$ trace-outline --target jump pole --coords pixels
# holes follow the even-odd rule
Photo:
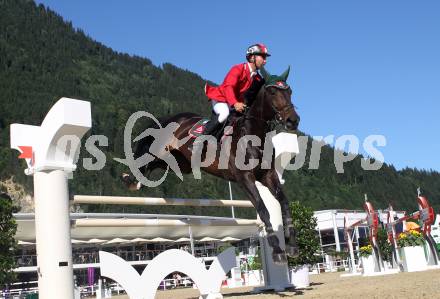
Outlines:
[[[74,204],[102,204],[125,205],[135,205],[158,206],[187,206],[210,207],[231,207],[254,208],[251,202],[247,200],[220,200],[198,199],[187,199],[179,198],[175,199],[169,198],[141,197],[106,196],[80,195],[75,195],[73,201]]]

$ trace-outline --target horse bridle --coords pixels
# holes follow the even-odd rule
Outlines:
[[[283,121],[282,113],[288,113],[292,110],[294,110],[294,106],[291,104],[286,104],[283,108],[282,106],[281,111],[276,108],[272,102],[272,108],[275,113],[275,115],[274,120],[279,124],[285,124],[285,121]]]
[[[282,107],[283,108],[278,109],[275,106],[271,100],[271,107],[273,111],[275,114],[273,122],[274,120],[277,126],[281,124],[285,126],[286,126],[286,121],[283,121],[282,113],[288,113],[293,110],[294,110],[294,107],[292,103],[288,103]],[[265,89],[269,87],[274,87],[278,89],[286,90],[290,87],[287,85],[278,85],[274,84],[272,85],[265,85],[264,87]]]
[[[271,101],[271,107],[274,113],[274,118],[270,120],[265,120],[264,118],[256,117],[258,116],[249,115],[248,112],[251,109],[247,107],[245,109],[244,118],[247,119],[256,119],[261,120],[266,122],[266,125],[268,125],[272,127],[276,127],[280,125],[286,126],[286,121],[283,121],[282,113],[287,113],[294,109],[294,105],[291,103],[284,105],[281,109],[277,109],[273,103]],[[265,89],[269,87],[274,87],[278,89],[282,89],[285,90],[289,88],[289,86],[287,85],[282,85],[282,86],[274,84],[272,85],[264,85],[263,88]]]

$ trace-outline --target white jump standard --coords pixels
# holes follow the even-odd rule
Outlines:
[[[62,98],[54,105],[45,118],[41,126],[34,126],[19,124],[12,124],[10,129],[11,147],[22,152],[26,149],[30,151],[30,155],[24,156],[28,166],[25,173],[34,177],[35,219],[39,298],[52,299],[58,298],[74,299],[74,288],[72,262],[72,253],[70,233],[68,177],[76,168],[75,161],[76,154],[79,149],[81,137],[91,128],[91,116],[90,103],[67,98]]]

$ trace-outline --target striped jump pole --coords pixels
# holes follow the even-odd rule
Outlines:
[[[79,195],[75,195],[73,201],[74,204],[102,204],[125,205],[135,205],[158,206],[188,206],[211,207],[231,207],[254,208],[251,202],[247,200],[220,200],[198,199],[185,199],[179,198],[175,199],[169,198],[141,197],[108,196]]]

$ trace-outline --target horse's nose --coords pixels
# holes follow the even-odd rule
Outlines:
[[[298,116],[293,119],[289,117],[286,122],[286,124],[285,126],[287,130],[295,130],[297,129],[299,124],[300,118],[299,116]]]

